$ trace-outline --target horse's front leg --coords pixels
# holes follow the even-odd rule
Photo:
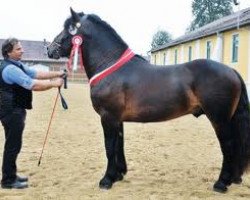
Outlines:
[[[106,173],[105,173],[104,177],[100,180],[99,187],[104,189],[108,189],[111,188],[114,182],[118,181],[123,179],[123,173],[124,175],[127,171],[126,163],[123,148],[123,131],[122,124],[113,119],[110,119],[102,118],[102,125],[104,133],[106,154],[108,160]]]
[[[127,166],[125,157],[124,148],[124,130],[123,123],[120,123],[119,128],[119,133],[117,137],[116,146],[116,163],[118,172],[122,175],[125,175],[127,172]]]

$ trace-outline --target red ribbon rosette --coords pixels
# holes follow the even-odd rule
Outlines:
[[[70,56],[68,62],[68,70],[71,71],[73,67],[73,71],[76,71],[77,70],[78,62],[78,57],[80,57],[80,66],[83,71],[83,65],[82,52],[82,48],[80,48],[81,45],[83,41],[82,37],[78,35],[77,35],[72,38],[72,45],[73,45],[72,47]],[[72,66],[72,62],[73,62],[73,66]]]

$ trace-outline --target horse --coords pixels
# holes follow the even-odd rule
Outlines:
[[[99,187],[103,189],[110,189],[116,181],[121,181],[127,172],[127,165],[124,150],[124,122],[157,122],[169,120],[192,113],[195,117],[205,114],[211,123],[219,142],[223,157],[221,171],[213,186],[213,190],[224,193],[232,183],[239,185],[242,181],[242,176],[248,168],[250,159],[250,114],[248,104],[249,102],[245,85],[243,79],[237,71],[221,63],[205,59],[199,59],[180,64],[165,66],[157,66],[151,64],[141,56],[134,53],[112,27],[95,14],[85,14],[81,12],[77,12],[70,8],[71,13],[64,23],[64,28],[54,39],[48,47],[48,58],[57,59],[64,57],[69,57],[72,49],[72,40],[76,35],[84,41],[78,46],[82,51],[83,64],[90,84],[90,96],[94,110],[100,115],[101,124],[103,129],[107,162],[106,172],[99,182]]]

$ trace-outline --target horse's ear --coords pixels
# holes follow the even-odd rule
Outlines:
[[[73,21],[75,22],[79,22],[80,21],[80,17],[70,6],[70,10],[72,17]]]

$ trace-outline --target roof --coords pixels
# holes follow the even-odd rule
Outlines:
[[[24,50],[24,52],[22,60],[25,61],[34,61],[53,62],[64,62],[67,60],[65,59],[53,60],[49,58],[48,59],[46,48],[46,46],[50,43],[46,41],[38,41],[24,40],[20,40]],[[0,45],[2,48],[2,45],[5,40],[6,39],[0,39]],[[1,53],[0,56],[0,60],[4,58],[3,57]]]
[[[237,26],[242,27],[250,24],[250,7],[245,9],[244,9],[227,16],[210,23],[202,27],[184,35],[166,44],[160,46],[151,50],[151,53],[154,52],[158,51],[165,48],[177,45],[183,43],[201,38],[228,30],[233,29],[239,27]]]

